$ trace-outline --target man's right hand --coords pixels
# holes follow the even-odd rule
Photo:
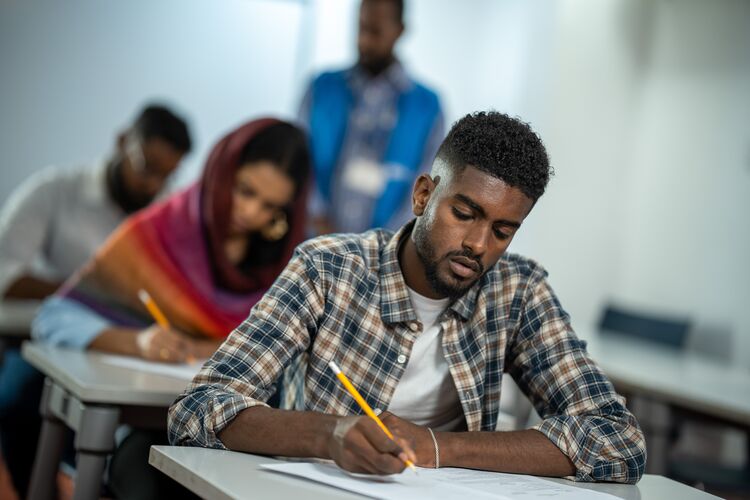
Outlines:
[[[416,462],[416,456],[409,442],[396,436],[396,440],[391,440],[371,418],[364,416],[358,417],[344,417],[339,419],[334,428],[329,444],[329,454],[339,467],[350,472],[376,474],[382,475],[400,473],[405,467],[406,459]]]
[[[171,329],[165,329],[155,324],[137,333],[136,342],[139,355],[144,358],[149,360],[173,363],[182,363],[186,361],[190,353],[189,350],[188,340],[183,334]]]

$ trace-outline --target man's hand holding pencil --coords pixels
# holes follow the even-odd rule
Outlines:
[[[379,474],[390,474],[402,472],[405,466],[410,468],[416,472],[415,464],[416,458],[412,443],[400,436],[393,434],[352,384],[334,361],[330,361],[329,366],[344,387],[367,415],[360,417],[346,417],[338,420],[334,429],[329,452],[334,461],[341,467],[352,472]]]
[[[398,436],[394,435],[394,439],[389,438],[373,420],[365,415],[339,418],[335,426],[329,448],[330,457],[336,462],[338,466],[350,472],[376,474],[394,474],[402,472],[407,466],[407,462],[414,463],[417,459],[409,441]]]

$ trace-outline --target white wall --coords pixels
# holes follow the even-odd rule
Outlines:
[[[640,80],[642,57],[635,40],[643,31],[632,27],[642,16],[643,2],[610,0],[604,1],[566,0],[557,3],[558,14],[554,36],[549,47],[543,48],[551,53],[552,64],[545,89],[537,94],[543,109],[539,133],[546,144],[556,174],[513,245],[514,251],[537,258],[550,272],[550,280],[576,324],[592,324],[598,317],[605,300],[615,286],[618,278],[620,205],[624,202],[620,187],[628,175],[629,156],[634,132],[632,127]]]
[[[559,2],[552,75],[541,130],[558,173],[514,249],[539,258],[551,272],[551,280],[578,325],[595,321],[604,302],[611,299],[645,310],[691,316],[696,322],[699,335],[730,331],[729,348],[713,347],[718,351],[728,351],[733,360],[750,367],[750,328],[744,310],[750,302],[750,222],[750,133],[746,122],[750,112],[750,3],[739,0],[699,1],[566,0]],[[727,339],[710,337],[700,340],[705,345]]]
[[[246,119],[264,113],[294,114],[299,81],[300,33],[304,10],[302,1],[246,0],[195,0],[188,2],[177,0],[134,0],[125,2],[29,0],[25,1],[5,1],[0,4],[0,155],[0,204],[17,184],[31,172],[51,163],[69,165],[106,155],[113,149],[115,134],[130,122],[139,107],[147,100],[158,99],[172,104],[189,118],[196,147],[181,171],[182,181],[194,177],[201,168],[208,149],[226,130]]]
[[[630,181],[625,190],[627,202],[621,222],[621,278],[615,292],[624,300],[643,307],[655,307],[696,317],[700,327],[730,329],[733,333],[734,359],[750,367],[750,324],[746,315],[750,299],[750,126],[750,2],[740,0],[661,2],[656,2],[654,37],[650,60],[644,76],[642,96],[633,128],[636,132],[631,161],[628,166]]]

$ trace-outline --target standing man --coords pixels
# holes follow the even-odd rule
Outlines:
[[[645,467],[645,441],[637,422],[572,329],[569,318],[547,281],[545,270],[532,260],[504,252],[546,187],[551,171],[544,145],[528,125],[498,112],[469,114],[456,123],[441,146],[429,174],[419,175],[412,192],[414,219],[396,232],[378,229],[359,234],[330,235],[304,242],[275,284],[209,360],[169,412],[170,441],[175,444],[223,448],[260,454],[333,459],[341,468],[354,472],[385,474],[401,472],[406,458],[423,467],[457,467],[548,476],[572,476],[581,481],[637,482]],[[533,403],[543,421],[529,430],[496,431],[502,379],[508,373]],[[278,389],[282,372],[302,356],[307,359],[302,393],[293,410],[270,408],[266,402]],[[361,409],[327,366],[334,360],[373,409],[388,410],[380,417],[397,438],[394,443]]]
[[[359,232],[376,227],[397,228],[410,217],[409,195],[411,186],[419,173],[428,171],[444,133],[443,115],[438,97],[433,91],[410,78],[394,54],[394,46],[404,31],[402,0],[362,0],[359,11],[358,60],[354,67],[344,70],[324,73],[315,78],[304,98],[301,109],[301,120],[309,129],[316,179],[316,189],[311,199],[310,214],[314,232],[318,234],[333,232]]]
[[[89,259],[98,247],[126,216],[148,205],[162,189],[166,181],[192,146],[186,123],[166,107],[152,105],[143,109],[132,125],[117,137],[115,153],[107,159],[75,169],[48,168],[33,175],[14,191],[0,212],[0,296],[4,299],[42,299],[54,292],[60,284]],[[14,484],[21,497],[25,497],[40,424],[38,406],[43,380],[42,375],[22,359],[18,349],[6,349],[0,367],[0,444]]]

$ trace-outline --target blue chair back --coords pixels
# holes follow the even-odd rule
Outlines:
[[[600,322],[599,327],[603,334],[616,333],[654,342],[680,349],[685,346],[688,331],[690,327],[690,321],[686,318],[670,318],[644,314],[625,310],[616,306],[608,305],[605,309]]]

